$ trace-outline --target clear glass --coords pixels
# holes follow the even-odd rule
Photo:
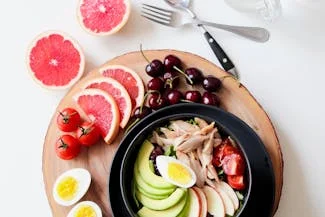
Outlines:
[[[253,13],[251,12],[256,12],[262,16],[265,20],[271,21],[275,19],[280,16],[281,12],[281,5],[280,0],[225,0],[226,3],[233,8],[239,11],[244,12],[248,12]]]

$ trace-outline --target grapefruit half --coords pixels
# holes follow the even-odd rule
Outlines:
[[[145,92],[143,82],[139,75],[134,71],[131,69],[124,66],[118,65],[109,65],[103,67],[99,69],[100,74],[101,74],[106,77],[110,77],[116,80],[123,85],[128,92],[131,98],[133,108],[137,107],[141,105],[144,98],[144,94]]]
[[[109,144],[113,142],[119,130],[120,116],[118,108],[116,103],[113,97],[107,93],[101,90],[97,89],[85,89],[74,95],[74,99],[78,105],[87,115],[95,124],[98,127],[105,142]]]
[[[35,81],[44,88],[51,89],[67,89],[77,82],[81,77],[84,71],[85,65],[85,58],[81,48],[77,42],[65,33],[54,31],[47,31],[37,36],[29,46],[27,54],[27,64],[28,70]]]
[[[109,94],[113,97],[117,104],[120,114],[120,127],[123,128],[126,126],[130,118],[132,110],[132,106],[131,99],[127,91],[124,87],[124,86],[114,79],[107,77],[99,77],[101,78],[97,78],[89,80],[85,85],[85,89],[93,88],[102,90]]]
[[[77,13],[79,22],[85,31],[91,34],[96,35],[104,36],[105,35],[110,35],[119,31],[126,23],[129,17],[131,5],[129,0],[80,0],[79,2],[78,9]]]

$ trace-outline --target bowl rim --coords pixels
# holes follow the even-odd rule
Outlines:
[[[252,173],[251,164],[246,152],[237,136],[229,129],[217,120],[216,118],[210,117],[208,115],[198,114],[194,112],[188,112],[184,113],[178,114],[173,114],[159,118],[154,121],[150,123],[144,128],[133,138],[124,154],[121,166],[120,173],[120,186],[122,198],[125,206],[130,216],[134,217],[138,216],[134,212],[130,204],[131,204],[130,200],[127,195],[128,189],[123,188],[126,184],[124,178],[124,173],[125,167],[127,163],[126,159],[135,152],[138,153],[140,147],[144,140],[139,143],[138,147],[134,150],[134,145],[138,137],[142,135],[146,132],[146,135],[148,135],[148,130],[154,126],[159,127],[162,123],[170,120],[184,119],[197,117],[201,118],[209,123],[215,122],[215,126],[220,130],[225,132],[230,138],[234,140],[236,144],[240,149],[245,159],[248,177],[247,176],[248,184],[247,192],[245,196],[245,200],[242,206],[238,212],[234,217],[240,216],[247,204],[249,200],[251,192],[253,179],[252,178]],[[214,108],[228,114],[232,115],[232,114],[218,108]],[[152,132],[155,129],[151,129]]]

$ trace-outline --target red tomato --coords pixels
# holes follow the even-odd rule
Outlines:
[[[79,128],[77,132],[77,137],[79,141],[82,145],[89,146],[93,145],[97,143],[100,137],[100,133],[98,128],[91,122],[83,122],[81,126],[79,126]]]
[[[213,155],[212,164],[216,167],[220,167],[222,166],[222,162],[221,164],[223,157],[223,151],[224,145],[221,145],[217,146],[217,147],[213,149]]]
[[[75,109],[71,108],[66,108],[62,111],[58,113],[60,114],[57,116],[57,124],[59,129],[64,132],[71,132],[77,129],[77,128],[80,123],[81,119],[79,114]]]
[[[81,147],[78,140],[74,137],[70,135],[62,135],[58,140],[55,146],[55,149],[57,156],[64,160],[69,160],[75,158],[80,152]]]
[[[231,141],[227,138],[226,140],[222,141],[222,144],[221,144],[215,148],[214,147],[213,154],[213,162],[212,160],[213,165],[217,167],[221,167],[222,166],[222,162],[225,156],[230,155],[235,153],[239,153],[239,150],[235,147],[232,145]]]
[[[235,153],[225,156],[222,162],[222,166],[225,174],[228,175],[243,175],[245,171],[245,162],[242,156],[241,155],[237,153]]]
[[[238,176],[227,176],[227,181],[230,186],[234,189],[239,190],[244,190],[246,186],[245,187],[245,183],[244,176],[242,175]]]

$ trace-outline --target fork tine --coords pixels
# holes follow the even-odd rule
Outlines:
[[[158,10],[159,11],[161,11],[167,13],[173,13],[173,11],[162,8],[155,6],[144,3],[141,4],[143,5],[141,6],[146,7]]]
[[[141,16],[147,19],[152,21],[163,25],[171,27],[170,26],[168,23],[160,21],[161,20],[157,20],[148,16],[142,14]]]
[[[148,7],[147,7],[143,5],[142,8],[144,10],[150,11],[163,16],[167,16],[170,17],[171,15],[171,13],[169,13],[155,9]]]
[[[161,11],[168,13],[172,13],[174,12],[166,9],[165,9],[157,7],[152,5],[147,5],[149,4],[142,3],[143,6],[147,6],[147,7],[155,9]]]
[[[170,17],[165,17],[156,15],[152,13],[149,13],[145,11],[141,11],[142,14],[152,17],[159,19],[164,21],[169,22],[171,21]]]

